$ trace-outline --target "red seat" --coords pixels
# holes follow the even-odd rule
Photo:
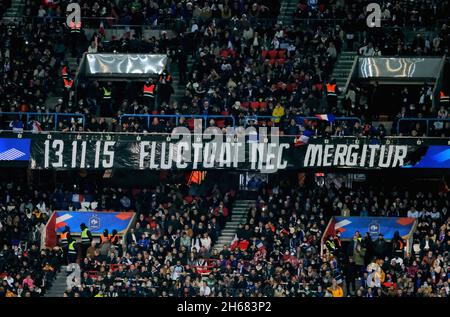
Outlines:
[[[260,103],[258,102],[251,102],[250,106],[253,110],[257,110],[259,107]]]
[[[187,118],[186,123],[188,127],[188,129],[193,130],[194,130],[194,119],[192,118],[189,119],[188,120]]]
[[[275,59],[277,57],[278,53],[278,51],[276,50],[270,50],[268,53],[270,59]]]
[[[152,113],[153,115],[157,115],[158,113],[158,111],[157,110],[153,110]]]
[[[279,50],[278,53],[278,57],[281,59],[285,59],[286,55],[286,50]]]
[[[225,120],[216,120],[216,126],[219,128],[224,128],[225,126]]]
[[[261,109],[266,109],[267,107],[267,102],[260,102],[259,107]]]
[[[265,59],[267,58],[267,55],[268,51],[266,50],[262,50],[261,53],[262,58]]]
[[[241,105],[242,108],[247,109],[248,109],[249,105],[249,103],[247,102],[242,102]]]
[[[220,56],[224,58],[226,58],[230,55],[229,54],[228,50],[223,50],[220,52]]]
[[[113,272],[117,270],[118,270],[119,264],[110,264],[110,271]]]
[[[222,111],[221,114],[223,116],[228,116],[229,114],[229,112],[227,111]]]
[[[283,65],[285,63],[285,59],[279,59],[277,60],[278,64]]]
[[[291,92],[292,92],[297,88],[297,84],[295,83],[291,83],[287,86],[287,90]]]
[[[276,59],[270,59],[269,62],[270,65],[274,65],[276,61]]]

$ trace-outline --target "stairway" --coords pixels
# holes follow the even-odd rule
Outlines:
[[[235,203],[231,215],[231,219],[227,222],[218,239],[218,240],[214,246],[214,250],[221,251],[224,245],[230,245],[235,236],[235,235],[240,224],[245,222],[249,209],[255,202],[255,200],[243,199],[238,199]]]
[[[67,276],[67,266],[62,266],[60,272],[56,273],[56,278],[53,283],[51,288],[47,291],[44,297],[63,297],[63,295],[67,288],[66,280]]]
[[[78,58],[68,57],[66,57],[66,60],[68,64],[69,68],[72,73],[73,71],[75,75],[78,68]]]
[[[12,22],[21,18],[23,15],[26,0],[12,0],[11,5],[6,11],[2,19],[5,22]]]
[[[174,88],[174,92],[171,97],[171,101],[175,101],[179,102],[185,94],[185,90],[186,88],[185,84],[180,84],[179,81],[180,78],[179,73],[178,66],[177,62],[173,62],[170,66],[170,70],[173,80],[172,87]],[[189,55],[188,54],[187,63],[186,75],[187,77],[189,73],[192,68],[193,62],[193,58]]]
[[[292,25],[293,23],[293,16],[296,9],[297,8],[298,0],[284,0],[281,4],[280,8],[280,12],[278,18],[278,23],[281,23],[280,22],[284,25]]]
[[[340,104],[341,100],[345,97],[345,93],[344,89],[349,76],[351,76],[351,72],[355,58],[357,57],[357,53],[352,51],[342,51],[337,60],[332,73],[331,78],[336,80],[336,83],[341,92],[341,93],[338,97],[338,104]]]

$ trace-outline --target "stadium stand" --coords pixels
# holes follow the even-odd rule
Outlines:
[[[326,0],[270,0],[128,1],[78,1],[81,7],[81,27],[66,24],[66,8],[70,1],[11,1],[0,2],[0,279],[0,297],[428,297],[450,297],[449,256],[450,241],[448,149],[450,135],[449,96],[450,1],[382,1],[381,8],[381,27],[369,28],[366,22],[368,1]],[[281,136],[288,136],[294,166],[269,176],[256,168],[259,176],[246,183],[251,168],[236,169],[223,167],[207,169],[167,170],[161,167],[144,171],[145,154],[117,167],[104,157],[139,153],[140,145],[127,147],[129,143],[168,137],[175,127],[195,128],[196,119],[202,119],[202,128],[217,127],[221,129],[243,127],[277,127]],[[92,56],[131,56],[162,55],[167,58],[162,72],[146,77],[85,76]],[[335,166],[326,162],[334,141],[341,148],[365,146],[362,165],[347,163],[360,154],[333,152]],[[340,238],[353,219],[374,221],[349,234],[352,238]],[[375,149],[384,148],[377,162],[393,156],[402,166],[374,165]],[[390,238],[382,236],[379,221],[389,221],[395,224]],[[69,222],[89,214],[89,226],[68,227]],[[87,143],[111,142],[115,151],[97,146],[86,149]],[[324,153],[294,156],[311,145]],[[96,167],[85,165],[86,151],[94,153]],[[49,152],[54,150],[61,161],[50,161]],[[403,224],[412,230],[403,236],[398,233]],[[119,231],[117,218],[127,225]],[[67,152],[69,141],[72,147],[70,163]],[[320,161],[308,167],[308,159]],[[347,219],[336,225],[339,216]],[[42,153],[42,164],[35,158]]]

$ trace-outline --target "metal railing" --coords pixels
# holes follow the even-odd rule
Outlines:
[[[149,18],[145,20],[143,24],[132,24],[120,18],[110,17],[81,17],[82,27],[89,28],[99,28],[101,23],[103,22],[103,29],[121,28],[142,28],[158,30],[165,29],[173,29],[178,25],[182,25],[186,28],[190,27],[194,22],[200,24],[209,23],[213,21],[218,25],[227,26],[231,26],[247,22],[254,26],[274,26],[277,22],[277,18],[259,18],[248,16],[248,18],[244,20],[240,18],[231,18],[227,19],[223,18],[211,18],[205,19],[200,17],[198,18],[170,17],[160,17],[151,19]],[[43,17],[31,16],[24,16],[20,18],[22,22],[34,24],[50,23],[55,21],[64,24],[66,23],[66,16],[47,16]]]
[[[263,119],[262,122],[266,119],[271,120],[276,119],[280,119],[283,117],[274,116],[254,115],[252,116],[246,116],[244,117],[245,123],[249,123],[247,122],[251,120],[254,121],[259,121],[259,119]],[[335,117],[333,122],[338,121],[349,121],[353,122],[356,121],[360,123],[361,124],[362,122],[360,118],[356,117]],[[324,121],[319,118],[314,116],[309,116],[305,117],[301,116],[296,116],[292,119],[295,119],[297,123],[299,119],[300,120],[308,120],[313,121],[311,120],[320,121]]]
[[[428,135],[430,131],[430,122],[450,122],[450,119],[448,118],[444,119],[440,118],[401,118],[397,121],[397,125],[396,130],[397,134],[400,134],[400,124],[404,122],[416,123],[421,122],[425,122],[426,124],[426,134]]]
[[[123,118],[146,118],[147,122],[147,126],[150,127],[152,122],[150,122],[152,118],[165,118],[174,119],[177,127],[181,118],[190,119],[203,119],[203,125],[206,129],[209,121],[209,119],[214,119],[231,120],[233,128],[236,126],[234,117],[229,115],[228,116],[220,115],[188,115],[190,114],[182,115],[172,115],[150,114],[124,114],[119,117],[119,124],[122,125]]]
[[[157,19],[156,21],[147,19],[143,24],[135,25],[114,17],[81,17],[81,24],[83,28],[92,28],[96,29],[100,28],[100,27],[103,22],[103,28],[106,30],[110,29],[125,28],[140,28],[156,30],[167,29],[172,29],[178,21],[182,21],[178,18],[165,18]],[[20,18],[24,22],[32,24],[41,24],[46,23],[57,22],[62,24],[66,24],[66,16],[47,16],[43,17],[31,16],[24,16]]]
[[[53,117],[54,125],[54,130],[57,131],[59,121],[60,117],[77,117],[82,119],[82,122],[83,128],[85,127],[86,119],[84,114],[74,113],[56,113],[48,112],[44,113],[38,112],[0,112],[0,117],[2,117],[2,121],[4,121],[2,116],[19,116],[19,118],[25,115],[27,126],[30,122],[30,118],[32,117],[36,118],[37,117],[40,119],[39,117]]]

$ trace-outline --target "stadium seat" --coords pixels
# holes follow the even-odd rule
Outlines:
[[[262,50],[261,53],[261,57],[264,59],[266,59],[268,54],[268,51],[266,50]]]
[[[252,102],[251,101],[250,106],[252,110],[257,110],[259,107],[260,103],[258,102]]]
[[[195,123],[193,118],[188,118],[190,119],[186,119],[186,121],[185,121],[188,127],[188,129],[193,130],[194,130],[195,126]]]
[[[268,53],[270,59],[276,59],[278,54],[278,51],[276,50],[270,50]]]

